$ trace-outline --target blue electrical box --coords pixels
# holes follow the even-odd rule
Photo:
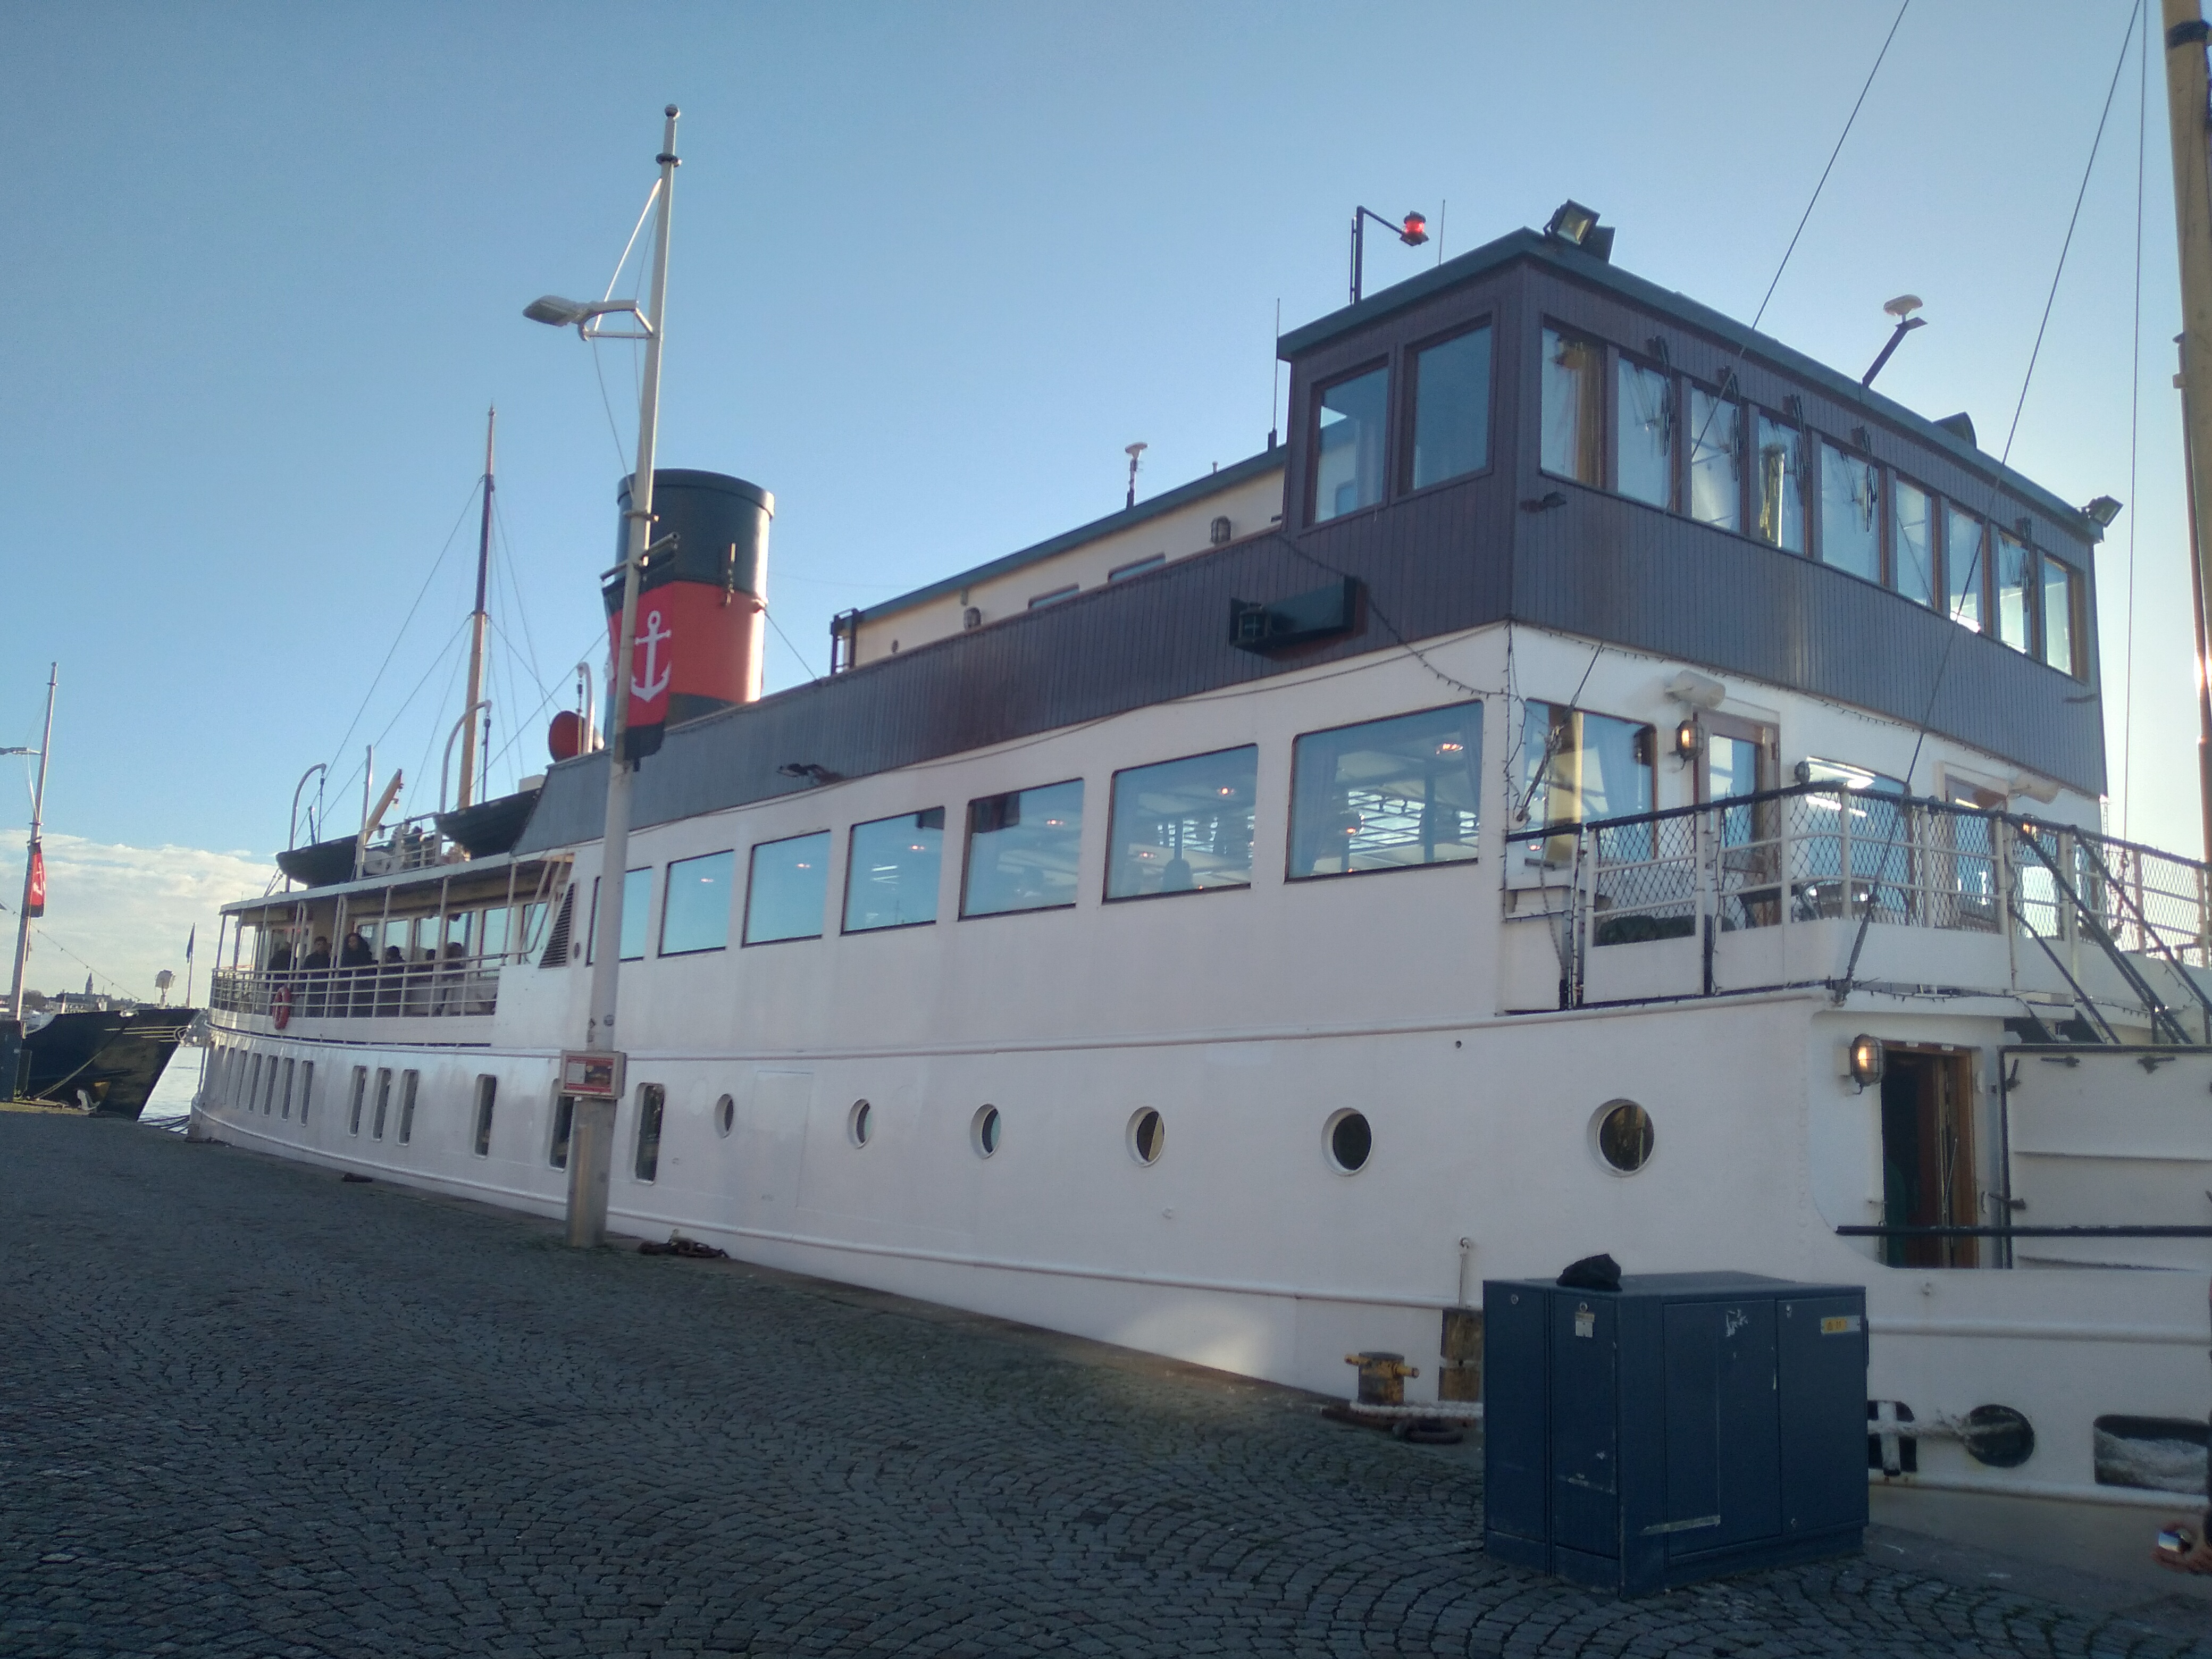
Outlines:
[[[1863,1286],[1804,1285],[1744,1273],[1625,1275],[1617,1291],[1565,1288],[1547,1281],[1486,1281],[1484,1322],[1486,1548],[1495,1558],[1626,1595],[1642,1595],[1727,1573],[1858,1551],[1868,1517],[1865,1400],[1868,1356]]]

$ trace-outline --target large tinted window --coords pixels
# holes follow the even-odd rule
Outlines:
[[[1674,383],[1671,375],[1621,358],[1618,364],[1616,421],[1618,485],[1620,494],[1654,505],[1670,507],[1673,503],[1675,432]]]
[[[663,956],[725,948],[732,902],[734,852],[726,851],[672,863],[668,869],[660,945]]]
[[[1257,747],[1248,746],[1121,771],[1114,775],[1106,896],[1117,899],[1250,884]]]
[[[1691,399],[1690,512],[1695,520],[1732,531],[1740,529],[1741,511],[1741,410],[1738,405],[1700,389],[1692,388]]]
[[[1488,465],[1492,332],[1486,325],[1419,351],[1414,358],[1414,427],[1411,485],[1416,488],[1481,470]]]
[[[1298,737],[1294,750],[1289,875],[1295,879],[1470,860],[1477,855],[1481,704],[1471,702]]]
[[[1545,471],[1595,484],[1602,482],[1602,349],[1596,343],[1547,329],[1542,335],[1540,465]]]
[[[2075,659],[2075,641],[2079,576],[2069,566],[2046,555],[2042,559],[2044,658],[2048,665],[2071,675],[2080,672]]]
[[[2016,538],[2000,531],[1996,536],[1996,611],[2000,640],[2011,647],[2025,652],[2033,649],[2032,599],[2030,585],[2030,556],[2028,549]]]
[[[945,813],[942,807],[855,824],[851,830],[844,928],[849,933],[934,922],[937,914]]]
[[[1531,701],[1525,705],[1521,787],[1526,802],[1527,823],[1532,827],[1602,820],[1650,811],[1654,803],[1654,737],[1652,726],[1558,705]]]
[[[1076,898],[1083,805],[1083,781],[1077,780],[970,801],[963,914],[971,916],[1073,905]]]
[[[1979,632],[1983,626],[1982,593],[1986,577],[1984,563],[1984,529],[1978,519],[1954,508],[1947,514],[1945,557],[1948,606],[1952,620]]]
[[[752,848],[744,937],[746,945],[818,937],[823,930],[830,836],[823,831],[756,846]]]
[[[645,954],[653,872],[651,866],[627,871],[623,885],[620,940],[620,960],[627,961],[641,959]],[[586,939],[586,961],[594,960],[597,944],[599,881],[595,877]]]
[[[1871,581],[1881,580],[1879,473],[1874,464],[1826,445],[1821,456],[1820,489],[1821,513],[1820,556],[1822,562]]]
[[[1758,446],[1755,479],[1759,535],[1762,539],[1785,550],[1800,553],[1805,550],[1804,459],[1802,434],[1794,428],[1781,424],[1762,414],[1757,416]]]
[[[1318,401],[1313,519],[1317,523],[1382,501],[1388,417],[1388,369],[1379,368],[1324,388]]]
[[[1928,493],[1906,482],[1896,480],[1893,491],[1893,511],[1894,585],[1899,592],[1923,605],[1935,604],[1934,504]]]

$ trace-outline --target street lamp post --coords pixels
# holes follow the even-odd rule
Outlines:
[[[9,1018],[19,1023],[22,1018],[28,934],[35,884],[42,879],[40,872],[43,793],[46,777],[58,664],[51,664],[44,733],[38,750],[39,767],[33,803],[33,813],[21,902],[18,912],[18,925],[8,1012]],[[0,750],[0,754],[29,752],[21,749]],[[13,1079],[0,1080],[11,1089]]]
[[[608,717],[608,764],[603,843],[585,1049],[612,1059],[609,1073],[618,1085],[622,1074],[616,1029],[623,902],[634,767],[627,754],[628,714],[641,573],[653,518],[653,472],[673,185],[678,106],[665,107],[649,311],[638,316],[646,342],[635,465],[626,526],[623,598]],[[577,1248],[594,1248],[604,1241],[617,1100],[599,1095],[578,1095],[573,1103],[568,1164],[567,1243]],[[635,308],[626,301],[580,304],[548,296],[526,307],[526,316],[556,325],[575,325],[585,338],[597,337],[592,326],[599,317]]]

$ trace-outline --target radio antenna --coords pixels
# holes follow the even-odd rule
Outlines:
[[[1274,302],[1274,333],[1271,342],[1271,356],[1273,378],[1271,391],[1270,424],[1267,441],[1267,447],[1270,452],[1278,447],[1279,437],[1278,411],[1279,404],[1280,358],[1275,344],[1280,338],[1280,300],[1279,296]]]

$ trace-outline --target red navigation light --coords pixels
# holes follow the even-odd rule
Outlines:
[[[574,758],[582,751],[583,724],[580,716],[574,711],[564,710],[556,714],[550,725],[548,735],[549,750],[553,761],[562,762]]]
[[[1419,212],[1409,212],[1404,217],[1401,240],[1408,246],[1418,246],[1427,241],[1425,216]]]

